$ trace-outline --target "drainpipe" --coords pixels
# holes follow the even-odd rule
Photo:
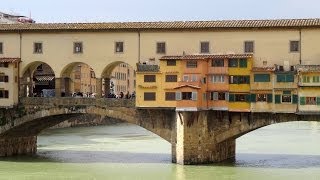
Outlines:
[[[138,63],[140,63],[141,55],[141,51],[140,53],[141,47],[141,38],[140,31],[138,31]]]
[[[300,66],[302,63],[302,41],[301,43],[302,39],[301,33],[302,35],[301,30],[300,28],[299,30],[299,49],[300,47],[299,51],[300,49],[299,53],[300,51],[299,56],[300,54],[299,61]]]

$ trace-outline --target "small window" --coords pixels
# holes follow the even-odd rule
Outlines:
[[[224,92],[210,92],[210,100],[226,100],[226,93]]]
[[[224,75],[212,75],[211,78],[211,82],[214,83],[224,83],[225,81],[224,82],[224,78],[225,80]]]
[[[5,90],[0,90],[0,98],[9,98],[9,91]]]
[[[247,68],[247,59],[240,59],[239,62],[239,67],[242,68]]]
[[[193,74],[191,76],[191,82],[196,82],[197,80],[197,75]]]
[[[34,44],[34,52],[35,54],[39,54],[43,53],[43,48],[42,50],[43,46],[42,48],[42,43],[37,42],[35,43]]]
[[[305,97],[305,104],[308,105],[316,105],[316,97]]]
[[[176,60],[167,60],[167,66],[176,66]]]
[[[176,99],[176,93],[174,92],[165,92],[165,100],[168,101],[175,101]]]
[[[197,68],[197,61],[195,60],[191,60],[187,61],[187,65],[186,63],[187,68]]]
[[[310,77],[308,76],[303,76],[303,82],[306,83],[310,83]]]
[[[209,53],[209,42],[200,42],[200,53]]]
[[[290,41],[290,52],[299,52],[300,47],[299,49],[299,43],[301,42],[297,41]]]
[[[165,54],[166,52],[166,46],[165,42],[157,42],[156,46],[157,45],[156,49],[157,47],[156,51],[157,50],[156,52],[159,54]]]
[[[115,42],[115,52],[118,53],[123,53],[124,51],[124,42]]]
[[[230,76],[229,81],[230,84],[250,84],[250,76]]]
[[[192,100],[192,92],[182,92],[182,100]]]
[[[229,61],[228,66],[231,67],[238,67],[238,59],[229,59]]]
[[[144,82],[156,82],[156,76],[154,75],[144,75]]]
[[[166,82],[177,82],[177,75],[166,75]]]
[[[245,41],[244,44],[244,52],[247,53],[253,53],[254,51],[254,42],[252,41]]]
[[[212,65],[210,66],[215,67],[224,67],[224,59],[213,59],[212,61]]]
[[[190,81],[189,80],[189,75],[184,75],[183,77],[183,81],[186,82]]]
[[[249,95],[245,94],[235,94],[235,101],[238,102],[247,102],[248,101],[248,97],[247,96]]]
[[[0,63],[0,67],[4,67],[8,68],[9,67],[9,63],[7,62],[2,62],[4,63]]]
[[[156,99],[156,93],[154,92],[145,92],[144,95],[144,101],[155,101]]]
[[[270,74],[254,74],[254,82],[270,82]]]
[[[283,94],[282,97],[282,102],[285,103],[291,103],[292,101],[292,96],[291,95]]]
[[[256,101],[259,102],[267,102],[267,94],[257,94]]]
[[[74,42],[74,53],[83,53],[83,46],[82,42]]]
[[[320,80],[319,76],[313,76],[313,83],[319,83],[320,81]]]
[[[3,44],[4,43],[0,42],[0,54],[3,54]]]

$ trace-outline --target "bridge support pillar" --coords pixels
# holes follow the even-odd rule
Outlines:
[[[61,97],[61,83],[62,79],[60,78],[55,78],[55,97]]]
[[[1,137],[0,140],[0,157],[10,156],[17,155],[26,155],[35,154],[37,151],[37,136],[32,136],[28,137]]]
[[[209,121],[212,121],[212,119],[208,117],[208,111],[201,111],[199,112],[177,112],[176,121],[176,138],[172,144],[172,161],[179,164],[205,164],[223,161],[229,159],[233,159],[235,156],[235,139],[229,139],[222,142],[217,143],[215,139],[215,135],[214,131],[210,129]]]
[[[101,98],[102,96],[102,78],[96,78],[96,98]]]

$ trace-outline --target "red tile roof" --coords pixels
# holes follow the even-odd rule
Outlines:
[[[2,57],[1,59],[0,57],[0,61],[1,63],[6,62],[12,63],[16,62],[20,62],[22,60],[19,58],[10,58]]]
[[[297,65],[296,69],[297,69],[298,72],[320,72],[320,65]]]
[[[275,67],[254,67],[253,66],[252,71],[257,72],[273,71],[275,71]]]
[[[0,24],[0,31],[53,31],[102,31],[100,30],[107,31],[121,30],[124,31],[134,31],[157,30],[167,30],[200,29],[206,30],[213,29],[236,29],[240,28],[244,29],[253,28],[260,28],[264,29],[275,28],[308,28],[320,27],[320,19],[316,18],[317,19],[287,19],[265,20],[230,20],[208,21],[185,21],[163,22],[120,22],[98,23],[53,23],[43,24],[39,23],[21,24]]]
[[[190,55],[172,56],[164,56],[159,59],[162,60],[196,60],[213,59],[225,59],[242,58],[248,58],[253,56],[253,54],[200,54],[198,55]]]

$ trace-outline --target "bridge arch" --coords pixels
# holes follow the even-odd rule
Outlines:
[[[55,73],[51,66],[48,64],[44,62],[40,61],[34,61],[36,62],[29,63],[21,72],[22,77],[20,79],[20,93],[19,93],[21,97],[43,96],[43,90],[54,90],[55,88]]]

